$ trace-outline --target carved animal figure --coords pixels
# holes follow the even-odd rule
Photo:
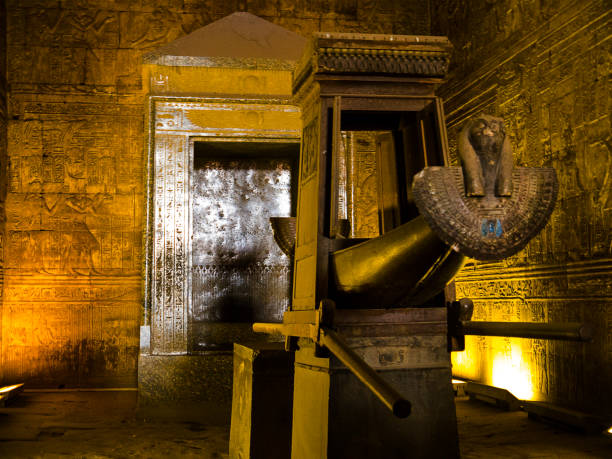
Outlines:
[[[482,196],[495,194],[497,196],[510,196],[512,189],[512,171],[513,167],[512,148],[508,138],[505,134],[503,119],[488,115],[482,114],[467,122],[460,133],[458,141],[458,149],[463,167],[467,196]]]

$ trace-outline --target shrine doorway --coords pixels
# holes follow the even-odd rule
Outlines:
[[[291,280],[291,260],[280,249],[274,240],[268,218],[295,216],[297,163],[299,154],[299,144],[274,141],[232,142],[194,141],[193,146],[193,162],[191,188],[192,255],[191,276],[192,304],[189,316],[189,352],[231,349],[234,342],[261,339],[266,336],[254,334],[251,329],[252,322],[281,322],[283,312],[289,307]]]

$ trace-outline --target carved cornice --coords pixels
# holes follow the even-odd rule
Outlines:
[[[152,52],[143,56],[143,64],[179,67],[227,68],[246,70],[263,70],[292,71],[296,65],[295,61],[279,59],[263,58],[237,57],[217,57],[168,55]]]
[[[344,48],[326,47],[319,50],[317,65],[318,72],[333,73],[364,73],[408,75],[415,75],[431,77],[442,77],[446,74],[449,64],[449,54],[442,52],[430,51],[365,48]]]
[[[352,74],[366,74],[398,76],[413,76],[438,79],[444,77],[448,70],[452,46],[446,37],[423,36],[346,34],[342,33],[315,33],[295,73],[295,88],[311,74],[316,73],[337,74],[341,75]]]

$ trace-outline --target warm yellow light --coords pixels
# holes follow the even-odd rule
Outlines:
[[[466,339],[466,347],[465,351],[459,352],[455,352],[451,353],[452,359],[453,376],[456,376],[472,380],[478,380],[482,377],[479,372],[480,368],[479,369],[478,349],[474,341],[475,337],[469,336]]]
[[[9,392],[10,391],[21,386],[23,386],[23,383],[19,384],[17,384],[0,388],[0,394],[3,393]]]
[[[467,382],[465,381],[456,379],[452,379],[452,384],[464,384]]]
[[[527,360],[522,358],[521,344],[514,338],[510,343],[509,354],[507,348],[502,352],[497,352],[493,358],[492,373],[492,384],[497,387],[506,389],[519,399],[524,400],[530,400],[534,398],[534,393],[531,381],[529,364]]]
[[[608,433],[612,434],[612,428],[611,426],[608,430]]]

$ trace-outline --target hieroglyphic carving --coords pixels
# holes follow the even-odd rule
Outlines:
[[[58,272],[89,275],[112,269],[135,273],[139,271],[139,256],[135,250],[141,245],[137,243],[139,213],[136,198],[139,179],[131,175],[141,167],[133,160],[140,157],[132,146],[123,143],[123,139],[138,139],[137,124],[128,118],[118,125],[104,121],[97,117],[83,115],[75,120],[64,116],[60,121],[50,114],[34,122],[11,122],[9,140],[10,170],[9,220],[8,227],[10,260],[11,268],[32,269],[38,272]],[[125,167],[117,168],[116,162],[125,162]]]
[[[59,2],[10,2],[14,4],[8,6],[8,26],[12,45],[24,45],[96,47],[118,47],[118,40],[117,13],[108,9],[100,9],[100,5],[79,5],[76,9],[68,7],[60,8]]]
[[[9,268],[29,268],[40,273],[63,273],[87,275],[100,274],[95,266],[101,263],[94,263],[94,255],[99,261],[100,255],[100,243],[88,227],[87,220],[88,216],[96,216],[97,210],[104,200],[110,199],[110,195],[101,193],[92,196],[73,194],[52,194],[47,193],[43,195],[37,194],[25,194],[25,200],[30,201],[34,200],[36,208],[40,209],[38,216],[41,220],[39,230],[8,229],[10,262]],[[24,212],[25,208],[21,207],[19,212]],[[11,214],[16,211],[11,207]]]
[[[576,300],[597,298],[600,294],[594,287],[600,285],[607,289],[612,287],[612,279],[606,275],[606,270],[610,269],[610,261],[605,262],[574,262],[562,267],[551,266],[528,270],[521,268],[502,270],[502,267],[492,263],[488,263],[473,271],[463,270],[457,278],[457,294],[474,299],[485,299],[489,298],[504,299],[512,298],[521,300],[530,299],[537,299],[541,301],[575,298]]]
[[[503,0],[492,3],[488,8],[477,2],[464,0],[455,2],[433,2],[433,32],[448,35],[454,45],[456,77],[440,88],[440,94],[445,98],[451,142],[466,117],[483,110],[483,106],[507,120],[507,130],[517,151],[517,164],[527,167],[554,167],[558,173],[559,197],[550,222],[521,252],[501,263],[469,263],[457,280],[457,294],[477,298],[475,314],[479,318],[539,321],[586,321],[597,327],[593,344],[582,345],[526,340],[518,342],[507,340],[503,345],[515,352],[522,349],[524,365],[537,396],[548,400],[597,412],[612,404],[611,396],[596,381],[611,380],[612,344],[609,333],[612,314],[610,273],[612,252],[612,212],[610,204],[610,168],[612,157],[610,150],[609,85],[601,78],[611,58],[602,44],[609,41],[609,8],[603,0],[593,0],[579,3],[563,1],[553,5]],[[454,368],[472,378],[490,381],[496,352],[502,349],[501,338],[472,338],[468,357],[457,357]],[[499,362],[515,369],[521,363],[507,355]],[[503,316],[495,312],[501,309],[512,312]],[[510,372],[508,378],[522,379],[517,374]],[[451,143],[451,152],[456,151],[456,144]]]
[[[147,49],[155,48],[170,42],[204,25],[203,21],[207,18],[202,18],[202,10],[198,15],[190,14],[181,14],[174,10],[167,8],[158,8],[150,12],[131,11],[119,13],[121,36],[120,47],[124,48]]]
[[[156,98],[153,120],[155,131],[154,145],[153,226],[151,230],[153,267],[151,276],[152,302],[152,352],[157,354],[172,353],[184,353],[188,351],[187,323],[189,319],[192,287],[190,283],[192,256],[191,243],[193,231],[188,221],[192,188],[188,188],[191,171],[190,158],[194,144],[188,140],[195,136],[203,140],[218,137],[265,140],[269,138],[295,143],[300,132],[299,111],[294,106],[275,104],[250,104],[244,102],[218,101],[214,102],[204,99],[168,99]],[[193,283],[206,283],[206,279],[196,278]],[[195,269],[194,274],[205,271]],[[266,231],[270,230],[266,220]]]
[[[10,22],[16,25],[11,30],[18,37],[16,27],[18,23],[26,27],[20,32],[24,34],[23,40],[30,46],[55,46],[93,48],[117,48],[119,44],[119,29],[118,12],[107,9],[90,9],[80,6],[74,9],[69,6],[64,8],[37,6],[30,5],[29,8],[10,9]]]
[[[8,120],[9,167],[8,226],[10,266],[6,273],[16,287],[26,282],[19,275],[34,276],[42,288],[59,279],[71,285],[82,280],[117,285],[140,278],[144,203],[142,179],[146,161],[142,151],[144,131],[141,51],[152,49],[235,11],[236,4],[206,0],[165,1],[89,0],[11,0],[6,2],[7,21],[8,75],[11,87]],[[83,373],[72,377],[70,384],[103,385],[119,381],[100,382],[100,375],[118,375],[117,371],[87,364],[95,355],[98,363],[107,356],[110,368],[127,349],[136,349],[139,300],[108,304],[85,287],[74,289],[69,297],[54,290],[42,312],[27,316],[31,304],[26,293],[14,293],[24,300],[14,310],[22,309],[29,319],[4,320],[3,336],[20,336],[21,328],[48,330],[56,321],[79,331],[61,345],[44,332],[36,346],[2,346],[6,372],[18,379],[20,374],[45,375],[48,385],[57,386],[79,360]],[[305,34],[319,29],[394,33],[391,16],[404,13],[418,21],[411,33],[426,33],[427,11],[422,1],[395,2],[392,13],[372,2],[363,9],[353,0],[327,3],[295,2],[249,2],[249,12],[265,16],[268,20]],[[121,327],[131,338],[116,344],[111,335],[93,338],[97,330],[105,328],[103,311],[117,306],[125,309],[126,321],[118,326],[115,319],[108,320],[116,334]],[[123,383],[135,385],[135,354],[130,354],[125,369],[131,364],[132,379]],[[78,308],[66,304],[88,307],[88,315],[73,314]],[[62,251],[69,254],[70,262],[59,261]],[[270,135],[295,137],[295,133],[279,132]],[[69,248],[71,239],[77,242],[76,247]],[[212,134],[199,129],[198,135]],[[50,316],[47,324],[44,311]]]
[[[578,391],[569,398],[573,404],[590,397],[584,392],[584,383],[578,383],[567,375],[579,370],[577,365],[585,365],[586,360],[575,359],[576,355],[588,354],[590,359],[606,359],[610,357],[609,347],[610,301],[600,298],[599,288],[612,289],[609,273],[610,264],[593,263],[589,265],[579,264],[570,265],[566,268],[571,273],[560,276],[551,268],[539,271],[534,279],[529,271],[520,270],[499,279],[494,270],[484,270],[484,281],[476,273],[456,279],[458,297],[475,298],[475,320],[503,321],[550,322],[584,321],[592,325],[595,331],[595,340],[588,344],[557,343],[540,340],[523,340],[496,338],[471,337],[467,344],[470,363],[457,363],[456,375],[481,379],[488,383],[499,384],[495,379],[495,369],[518,365],[518,361],[513,362],[511,354],[520,351],[523,373],[515,376],[526,384],[526,393],[536,398],[544,398],[552,401],[569,403],[564,394],[566,390]],[[582,370],[585,378],[603,380],[610,377],[609,367],[588,364]],[[507,347],[509,363],[495,359],[502,346]],[[493,364],[493,374],[480,371]],[[563,365],[567,368],[550,368],[546,363],[553,365]],[[598,399],[603,404],[605,399]]]
[[[347,160],[348,214],[351,230],[350,237],[359,238],[377,237],[380,233],[379,229],[378,208],[378,181],[376,151],[376,131],[350,131],[342,134]]]
[[[19,82],[57,84],[78,84],[84,81],[85,71],[85,58],[86,52],[84,48],[67,48],[57,52],[51,53],[49,48],[39,46],[25,47],[16,47],[9,45],[8,50],[8,70],[9,82],[21,83]]]
[[[142,253],[141,235],[143,190],[140,176],[142,169],[140,110],[135,111],[132,105],[114,106],[96,99],[88,103],[45,102],[49,96],[40,96],[36,103],[21,94],[11,106],[15,113],[8,131],[9,168],[7,207],[7,265],[4,273],[5,285],[10,294],[5,298],[2,326],[5,378],[22,379],[37,378],[29,384],[105,385],[133,385],[135,381],[134,363],[137,355]],[[78,375],[70,369],[84,359],[91,359]],[[21,341],[10,341],[19,335]]]
[[[152,315],[154,319],[152,325],[152,348],[161,353],[185,352],[187,343],[187,307],[189,300],[188,275],[191,259],[185,255],[190,252],[189,205],[189,196],[190,150],[187,136],[158,135],[155,139],[155,164],[153,240],[152,296],[154,300]]]
[[[133,386],[135,382],[134,366],[138,353],[137,329],[140,297],[140,282],[136,277],[123,282],[122,292],[114,292],[103,284],[113,280],[106,278],[98,285],[92,285],[87,282],[77,285],[66,279],[45,280],[47,286],[44,290],[35,284],[38,280],[31,276],[26,279],[10,278],[6,287],[17,297],[9,296],[3,305],[3,347],[5,354],[3,360],[4,377],[9,380],[14,379],[26,381],[30,387],[64,384],[69,387],[81,385],[103,387]],[[83,301],[82,296],[90,292],[94,294],[89,301]],[[106,299],[105,293],[109,293],[115,297]],[[29,297],[29,293],[35,293],[36,297]],[[100,325],[91,327],[92,322]]]
[[[27,5],[31,7],[9,9],[10,50],[9,54],[10,80],[18,85],[38,83],[34,88],[24,89],[28,92],[41,92],[49,89],[41,85],[60,85],[69,90],[68,84],[72,85],[71,92],[108,92],[113,89],[106,88],[117,85],[119,90],[129,87],[139,90],[140,75],[138,67],[140,54],[128,49],[119,49],[119,12],[111,9],[100,9],[100,4],[91,4],[88,9],[83,9],[83,5],[65,6],[61,9],[42,5]]]
[[[302,183],[308,180],[317,172],[318,166],[318,159],[319,125],[319,118],[317,117],[312,120],[303,130],[302,150],[300,174]]]

